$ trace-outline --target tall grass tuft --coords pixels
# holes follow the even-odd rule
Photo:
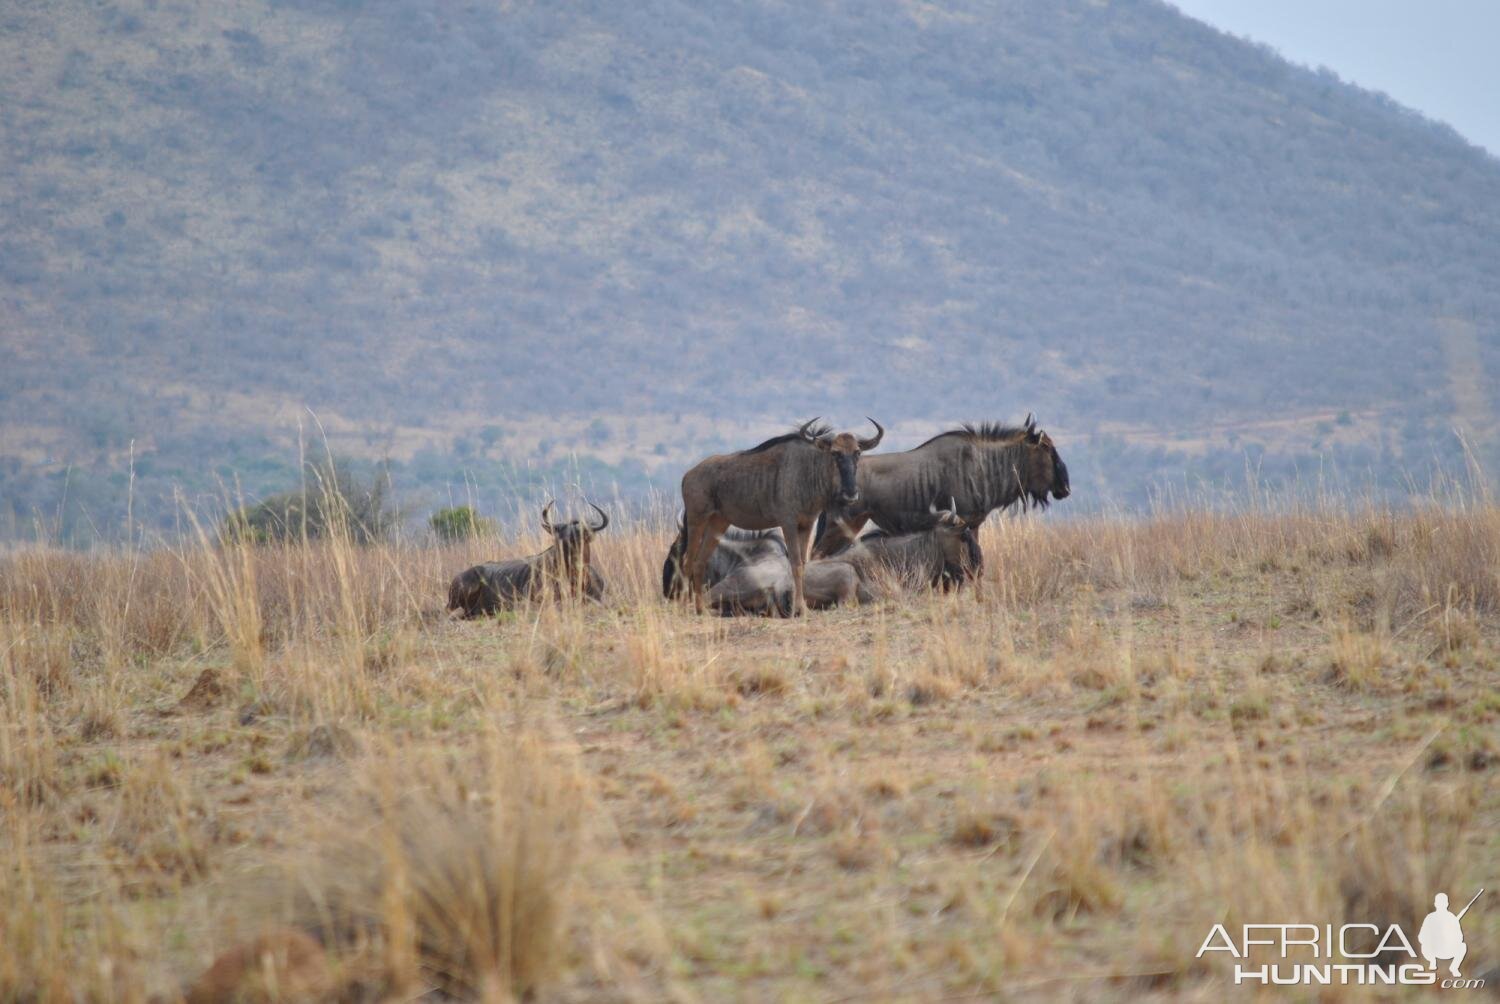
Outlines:
[[[356,793],[305,865],[298,910],[300,923],[362,965],[367,977],[397,995],[433,988],[460,1000],[509,1001],[524,998],[556,976],[566,960],[573,872],[582,852],[584,797],[580,776],[551,757],[542,738],[530,733],[508,738],[491,731],[471,757],[453,758],[383,748],[362,764]]]

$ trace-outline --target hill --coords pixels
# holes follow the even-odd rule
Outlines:
[[[281,487],[296,475],[298,426],[346,456],[387,459],[405,491],[438,496],[468,478],[487,493],[576,467],[595,482],[669,484],[691,457],[817,413],[883,419],[900,448],[955,420],[1040,413],[1093,497],[1138,502],[1152,479],[1237,474],[1248,462],[1267,476],[1329,468],[1388,484],[1457,456],[1456,424],[1487,452],[1495,429],[1484,373],[1500,371],[1500,162],[1397,104],[1208,28],[1160,2],[823,3],[431,4],[243,0],[207,5],[66,2],[9,7],[0,17],[1,331],[9,363],[0,376],[0,534],[20,532],[33,512],[52,513],[65,537],[119,520],[134,454],[136,515],[167,526],[174,483],[197,493],[234,478],[252,494]]]

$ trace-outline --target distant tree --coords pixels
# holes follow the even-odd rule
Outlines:
[[[492,533],[495,528],[494,520],[482,517],[470,506],[455,506],[441,509],[433,513],[429,519],[429,525],[438,538],[445,542],[460,541]]]

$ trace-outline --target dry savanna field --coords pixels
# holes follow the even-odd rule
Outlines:
[[[983,587],[783,620],[702,618],[658,595],[669,524],[610,527],[594,550],[611,590],[606,603],[548,602],[482,621],[450,621],[441,610],[449,577],[476,560],[540,549],[541,534],[440,547],[343,541],[249,547],[194,543],[87,555],[32,548],[0,561],[0,1000],[748,1000],[1221,999],[1233,993],[1224,956],[1194,957],[1213,923],[1397,923],[1414,932],[1438,889],[1459,903],[1491,886],[1464,921],[1470,977],[1500,965],[1500,507],[1458,496],[1429,507],[1185,510],[1140,517],[997,516],[986,525]],[[1356,996],[1362,991],[1302,988],[1280,996]]]

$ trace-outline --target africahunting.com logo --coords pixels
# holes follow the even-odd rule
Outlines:
[[[1215,924],[1196,954],[1200,960],[1213,951],[1228,953],[1235,959],[1234,984],[1288,985],[1437,985],[1444,988],[1481,988],[1485,980],[1464,977],[1460,968],[1468,953],[1460,921],[1484,892],[1482,887],[1457,915],[1449,911],[1447,894],[1438,893],[1418,932],[1415,948],[1400,924],[1390,924],[1383,932],[1377,924],[1363,923],[1341,925],[1291,924],[1242,924],[1237,942],[1223,924]],[[1250,957],[1274,957],[1277,961],[1254,964]],[[1439,963],[1445,963],[1446,973],[1439,972]]]

